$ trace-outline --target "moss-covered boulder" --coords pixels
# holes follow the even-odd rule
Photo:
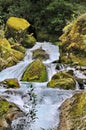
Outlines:
[[[38,60],[33,61],[28,67],[24,73],[22,79],[22,81],[26,81],[35,82],[43,82],[47,81],[47,73],[45,65],[43,64],[41,60],[37,59]]]
[[[52,77],[51,81],[49,81],[47,85],[50,87],[54,88],[57,87],[63,89],[75,89],[76,85],[73,75],[72,75],[68,72],[58,72]]]
[[[34,36],[32,35],[34,34],[27,34],[24,38],[22,43],[24,47],[29,48],[33,47],[36,43],[36,40]]]
[[[61,62],[67,63],[71,63],[78,62],[80,66],[81,65],[86,66],[86,13],[84,14],[79,17],[74,21],[68,25],[63,29],[63,34],[60,38],[61,42],[62,41],[59,46],[60,46],[61,57],[60,58]]]
[[[1,70],[7,67],[11,66],[15,64],[24,57],[24,53],[20,52],[16,50],[12,49],[10,44],[6,38],[2,38],[1,40],[0,38],[0,62],[1,60],[0,65],[0,70]]]
[[[86,128],[86,91],[82,91],[84,92],[80,92],[76,94],[71,98],[66,100],[61,106],[60,108],[61,110],[60,119],[60,123],[58,129],[59,130],[85,130]]]
[[[19,88],[20,86],[18,80],[15,78],[11,79],[5,79],[4,81],[0,82],[0,85],[2,85],[7,88]]]
[[[17,118],[19,118],[17,117],[21,114],[19,113],[22,113],[21,116],[22,116],[23,112],[21,112],[21,110],[14,104],[7,101],[5,101],[7,100],[2,97],[0,97],[0,128],[10,128],[12,121],[13,120]]]
[[[8,27],[13,29],[17,31],[22,31],[26,29],[30,26],[29,22],[22,18],[12,17],[10,17],[7,21],[7,25]]]
[[[40,48],[35,50],[34,49],[32,57],[33,59],[37,59],[37,58],[41,60],[45,60],[49,58],[49,56],[46,52],[46,51]]]
[[[14,37],[15,39],[16,40],[20,42],[20,40],[21,42],[26,33],[27,29],[30,25],[30,23],[26,20],[22,18],[12,17],[11,17],[7,20],[6,25],[7,26],[6,35],[8,37]]]

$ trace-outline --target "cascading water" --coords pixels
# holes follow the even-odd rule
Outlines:
[[[4,96],[8,101],[13,102],[19,106],[23,111],[28,112],[32,107],[33,106],[29,103],[28,96],[28,92],[30,84],[30,83],[20,81],[22,75],[28,65],[33,61],[32,56],[33,51],[39,48],[41,48],[46,51],[49,55],[49,59],[48,59],[42,62],[46,65],[46,66],[48,74],[48,81],[43,83],[31,82],[32,86],[34,87],[34,91],[37,96],[37,104],[35,110],[36,108],[36,117],[37,117],[34,123],[33,122],[31,126],[26,125],[24,128],[24,130],[39,130],[43,129],[48,130],[51,128],[55,128],[58,126],[59,120],[59,108],[63,101],[73,95],[74,91],[70,90],[64,90],[49,88],[47,87],[47,83],[56,72],[57,72],[55,68],[57,66],[53,62],[59,59],[59,49],[58,47],[47,42],[39,43],[37,42],[35,46],[32,48],[27,50],[26,53],[24,60],[20,62],[16,65],[12,67],[7,68],[4,70],[0,72],[0,81],[4,80],[5,79],[16,78],[19,80],[21,88],[14,90],[16,89],[9,89],[9,90],[2,87],[0,90],[0,95]],[[18,120],[14,120],[16,121],[12,122],[16,125],[18,122]],[[25,121],[27,121],[28,119]],[[23,98],[24,97],[26,98]],[[26,106],[28,107],[25,107]]]

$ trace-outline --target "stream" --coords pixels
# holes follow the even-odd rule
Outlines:
[[[85,77],[81,72],[75,70],[75,69],[68,66],[65,67],[63,66],[62,65],[60,70],[56,70],[56,63],[53,62],[58,60],[60,55],[58,46],[52,45],[51,43],[47,42],[42,42],[44,43],[37,42],[35,46],[33,48],[29,49],[26,51],[24,59],[21,61],[16,65],[5,69],[0,72],[0,81],[2,81],[6,79],[15,78],[17,78],[19,81],[21,87],[18,89],[9,89],[11,93],[7,93],[7,91],[8,89],[3,88],[5,87],[1,87],[0,91],[0,95],[4,96],[7,100],[14,103],[18,105],[18,106],[22,111],[26,112],[30,111],[34,107],[31,103],[31,101],[29,104],[28,93],[29,89],[30,91],[30,87],[31,83],[34,88],[34,93],[36,94],[37,102],[35,107],[36,113],[36,117],[37,117],[33,123],[29,126],[28,123],[28,119],[29,118],[25,117],[25,122],[26,124],[23,130],[46,130],[55,129],[58,127],[59,121],[59,116],[60,112],[59,108],[61,105],[65,100],[66,99],[72,97],[74,93],[76,93],[78,90],[79,92],[78,83],[76,83],[76,90],[63,90],[56,88],[48,88],[47,85],[51,78],[56,72],[66,70],[72,69],[73,70],[75,75],[84,79],[86,79],[86,75]],[[48,53],[49,57],[50,58],[42,62],[46,65],[48,76],[48,81],[42,83],[34,82],[28,83],[30,82],[23,82],[22,83],[21,78],[25,70],[30,63],[34,61],[32,58],[33,51],[39,48],[41,48],[40,47]],[[12,130],[17,130],[16,127],[16,126],[19,122],[18,118],[17,120],[13,121],[12,125],[15,125],[15,128]],[[25,98],[22,98],[23,97]]]

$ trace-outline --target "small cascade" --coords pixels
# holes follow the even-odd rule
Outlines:
[[[46,64],[46,66],[48,74],[48,81],[50,81],[53,75],[57,72],[56,68],[56,64],[52,63],[48,64]]]
[[[60,114],[59,108],[60,106],[66,99],[71,97],[75,92],[71,90],[63,90],[52,88],[48,88],[47,85],[48,82],[55,73],[59,71],[56,68],[56,63],[53,63],[59,59],[59,50],[58,46],[52,45],[51,43],[45,42],[41,43],[37,42],[35,46],[32,48],[27,50],[25,56],[25,58],[16,65],[11,67],[7,68],[0,72],[0,81],[2,81],[6,79],[15,78],[17,78],[19,81],[21,87],[17,89],[9,89],[9,90],[2,87],[1,87],[0,91],[0,95],[4,97],[9,101],[14,103],[19,106],[19,107],[24,113],[28,112],[32,109],[34,108],[36,112],[36,117],[37,117],[34,122],[30,125],[27,124],[31,122],[31,120],[26,117],[23,119],[26,121],[26,125],[20,130],[40,130],[44,129],[47,130],[55,128],[57,128],[57,127],[59,123],[59,112]],[[28,65],[34,61],[34,59],[32,59],[32,55],[34,50],[39,49],[37,48],[41,48],[46,51],[46,52],[49,56],[49,59],[43,61],[44,65],[45,64],[48,74],[48,81],[43,83],[34,82],[28,83],[30,82],[24,82],[20,81],[21,78],[24,72]],[[37,104],[36,106],[32,104],[31,105],[29,94],[31,88],[30,87],[32,83],[34,93],[37,95]],[[60,71],[66,70],[73,69],[75,76],[80,75],[81,78],[81,76],[80,72],[77,71],[73,68],[69,68],[62,65],[60,65]],[[16,126],[20,121],[20,119],[13,121],[12,126],[13,128],[14,124]],[[15,126],[15,129],[12,130],[17,130],[17,128]],[[85,76],[84,79],[86,78]],[[24,121],[23,124],[24,126]],[[78,84],[77,85],[78,87]],[[18,129],[19,130],[19,127]]]

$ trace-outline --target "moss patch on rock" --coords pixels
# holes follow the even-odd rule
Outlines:
[[[30,23],[26,20],[22,18],[12,17],[11,17],[7,20],[6,25],[5,37],[6,36],[8,38],[12,37],[17,41],[21,43],[23,40],[23,39],[27,33],[27,29],[30,25]]]
[[[60,46],[61,52],[61,62],[68,63],[78,62],[77,61],[78,59],[79,64],[85,66],[86,64],[86,58],[85,60],[86,54],[86,13],[84,14],[79,17],[73,22],[66,26],[63,30],[64,33],[63,34],[60,38],[61,42],[62,41],[59,46]],[[63,58],[64,57],[66,58]],[[85,62],[82,62],[83,61]]]
[[[8,27],[9,27],[15,30],[19,31],[20,29],[20,31],[23,30],[27,29],[30,25],[30,23],[26,20],[22,18],[12,17],[10,17],[7,21],[7,23],[6,23]]]
[[[49,81],[47,85],[50,87],[54,87],[53,88],[57,87],[63,89],[75,89],[76,85],[73,75],[72,75],[68,72],[59,72],[55,74],[52,78],[50,82]]]
[[[5,79],[4,81],[0,82],[0,84],[6,87],[7,88],[19,88],[20,86],[18,80],[15,78],[11,79]]]
[[[22,81],[26,81],[35,82],[43,82],[47,81],[47,73],[45,65],[38,59],[36,60],[30,64],[24,73],[22,79]]]
[[[49,58],[49,55],[44,51],[46,50],[44,50],[40,48],[41,49],[37,49],[33,51],[33,57],[32,55],[33,59],[37,59],[37,58],[41,60],[45,60]]]
[[[0,70],[1,70],[7,67],[11,66],[15,64],[24,57],[24,53],[17,51],[13,49],[12,49],[10,44],[6,38],[2,38],[4,39],[0,39],[0,62],[1,60],[0,64],[1,62],[0,66]]]
[[[4,129],[2,128],[8,128],[9,129],[12,122],[15,118],[18,118],[19,114],[20,114],[20,112],[22,117],[23,112],[21,112],[21,110],[13,103],[8,102],[7,100],[2,97],[0,97],[0,128]]]
[[[0,96],[0,117],[9,112],[12,107],[16,107],[17,106],[9,102],[4,99],[3,100]]]
[[[80,92],[76,94],[71,98],[66,100],[62,105],[60,108],[61,110],[60,118],[60,122],[58,130],[85,130],[86,128],[86,91],[82,91],[84,92]]]

